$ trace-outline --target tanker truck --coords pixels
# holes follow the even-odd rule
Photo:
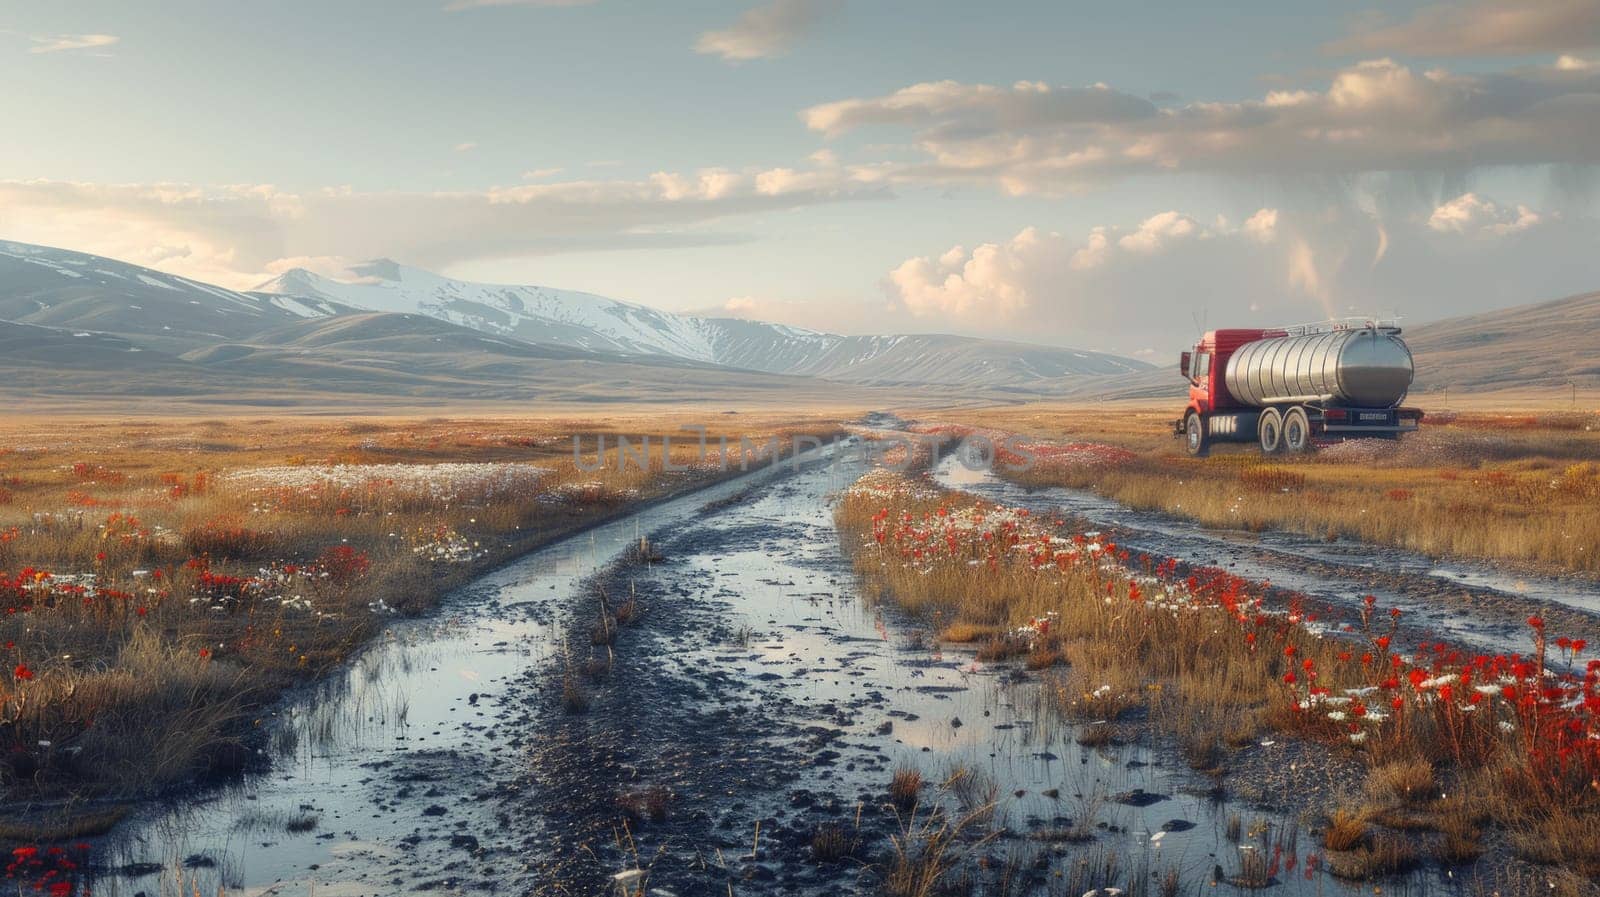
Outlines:
[[[1278,329],[1222,329],[1206,332],[1191,351],[1180,353],[1180,372],[1190,382],[1188,405],[1182,418],[1174,422],[1175,435],[1184,439],[1188,454],[1203,457],[1216,442],[1256,442],[1264,455],[1312,452],[1315,443],[1354,438],[1397,438],[1418,428],[1422,411],[1400,406],[1414,378],[1413,358],[1396,325],[1372,320],[1348,320]]]

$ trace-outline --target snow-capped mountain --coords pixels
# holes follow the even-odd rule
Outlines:
[[[965,384],[980,387],[1019,388],[1041,387],[1065,377],[1123,373],[1148,369],[1145,363],[1102,353],[942,335],[845,336],[766,322],[675,314],[588,293],[534,286],[490,285],[452,279],[384,259],[356,265],[345,278],[333,279],[302,269],[292,270],[256,288],[261,295],[329,301],[365,309],[422,314],[504,337],[594,351],[663,356],[749,370],[880,384]]]
[[[0,240],[0,320],[122,337],[140,337],[161,347],[181,351],[221,339],[242,339],[265,329],[305,319],[340,314],[350,309],[315,297],[260,296],[243,293],[95,255]]]
[[[709,340],[689,319],[588,293],[533,286],[486,285],[451,279],[381,258],[349,268],[349,279],[334,280],[297,267],[257,287],[253,292],[266,295],[326,299],[369,310],[423,314],[475,329],[531,342],[557,344],[594,351],[662,355],[715,363]]]

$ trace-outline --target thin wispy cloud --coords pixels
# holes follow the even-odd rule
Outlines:
[[[736,62],[777,57],[789,52],[798,41],[821,21],[841,7],[841,0],[775,0],[746,11],[728,28],[703,32],[694,48],[701,54],[716,55],[727,61]]]
[[[825,170],[709,168],[685,173],[658,172],[645,179],[598,179],[529,183],[480,191],[430,192],[360,192],[341,187],[293,193],[267,185],[111,184],[34,180],[0,180],[0,231],[9,237],[155,264],[148,252],[160,248],[162,267],[198,279],[244,288],[260,281],[276,260],[298,256],[395,257],[433,268],[479,259],[592,250],[717,245],[744,238],[740,234],[710,233],[702,224],[826,203],[882,198],[886,189],[865,176],[842,168]]]
[[[1407,21],[1392,24],[1376,17],[1347,37],[1327,44],[1324,51],[1337,55],[1363,55],[1386,54],[1439,57],[1518,56],[1577,51],[1600,47],[1600,0],[1482,0],[1465,5],[1441,4],[1423,8]]]
[[[484,8],[522,6],[541,7],[568,7],[590,5],[598,0],[454,0],[443,7],[445,12],[458,12]]]
[[[41,54],[102,48],[118,43],[121,38],[115,35],[92,33],[90,34],[66,34],[29,37],[34,44],[28,51],[32,54]]]
[[[921,182],[989,184],[1009,194],[1072,192],[1130,176],[1182,173],[1322,177],[1378,172],[1457,172],[1492,166],[1600,165],[1600,67],[1567,57],[1552,65],[1521,67],[1490,73],[1417,70],[1388,59],[1362,62],[1339,70],[1323,90],[1280,90],[1243,102],[1197,102],[1178,108],[1159,107],[1144,98],[1109,86],[1061,87],[1026,80],[1005,86],[944,81],[915,84],[886,95],[831,102],[807,109],[801,116],[810,129],[830,137],[865,129],[904,131],[926,158],[896,166],[895,177]]]
[[[467,141],[459,143],[454,146],[454,150],[459,153],[463,153],[470,152],[477,149],[479,145],[475,142]]]

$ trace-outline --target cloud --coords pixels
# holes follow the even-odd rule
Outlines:
[[[1509,208],[1470,194],[1442,205],[1434,217],[1405,216],[1375,223],[1369,212],[1346,205],[1257,210],[1236,227],[1176,211],[1158,212],[1131,226],[1103,225],[1078,238],[1027,227],[1009,239],[907,259],[891,269],[882,284],[892,307],[924,328],[943,328],[1037,341],[1045,334],[1073,345],[1129,350],[1151,345],[1178,346],[1194,337],[1197,316],[1213,327],[1282,325],[1349,314],[1401,314],[1415,322],[1543,300],[1593,289],[1592,272],[1570,262],[1600,244],[1600,220],[1543,216],[1524,207]],[[1495,239],[1536,225],[1537,240]],[[1382,267],[1370,263],[1380,243],[1387,249]]]
[[[453,0],[442,8],[448,12],[457,12],[483,8],[518,6],[551,7],[569,7],[593,4],[597,0]]]
[[[1192,216],[1173,210],[1151,215],[1129,230],[1110,225],[1092,228],[1081,243],[1060,234],[1027,227],[1005,242],[982,244],[970,252],[958,245],[939,255],[907,259],[889,273],[885,285],[892,302],[916,317],[938,317],[979,324],[1030,319],[1042,310],[1063,311],[1088,292],[1084,287],[1106,277],[1119,278],[1122,272],[1166,264],[1155,260],[1206,251],[1204,243],[1226,244],[1219,253],[1237,259],[1257,253],[1264,229],[1276,230],[1278,214],[1276,209],[1260,209],[1239,229],[1228,228],[1223,221],[1209,229]],[[1170,293],[1175,285],[1169,282],[1164,289]]]
[[[1337,55],[1392,54],[1435,57],[1525,56],[1600,47],[1600,0],[1482,0],[1466,5],[1432,5],[1419,10],[1410,20],[1393,25],[1377,21],[1345,38],[1326,45],[1325,51]]]
[[[423,267],[440,268],[465,261],[591,250],[714,245],[742,239],[741,235],[709,231],[706,225],[738,216],[824,203],[883,197],[884,190],[840,167],[823,176],[773,175],[772,171],[711,169],[690,174],[660,173],[643,180],[586,180],[518,185],[479,192],[375,193],[339,188],[293,193],[265,185],[206,187],[182,184],[105,184],[53,181],[0,181],[0,231],[13,239],[98,253],[229,286],[246,288],[264,279],[282,259],[301,257],[369,258],[389,255]]]
[[[1134,232],[1122,237],[1117,243],[1121,248],[1136,252],[1153,253],[1174,242],[1194,236],[1200,231],[1200,226],[1194,219],[1175,211],[1168,211],[1147,218]]]
[[[1247,219],[1241,230],[1248,236],[1261,243],[1272,243],[1277,237],[1278,209],[1262,208]]]
[[[1487,198],[1468,192],[1437,207],[1429,217],[1427,224],[1433,231],[1469,235],[1495,235],[1502,236],[1523,231],[1535,226],[1543,220],[1541,215],[1525,205],[1517,205],[1514,209],[1502,207]]]
[[[47,36],[33,36],[29,39],[35,44],[28,51],[33,54],[38,54],[100,48],[119,43],[120,37],[107,34],[62,34]]]
[[[1056,234],[1043,234],[1030,226],[1003,244],[985,243],[969,253],[959,245],[936,257],[910,258],[887,275],[892,298],[915,317],[939,316],[951,318],[986,317],[1010,318],[1029,307],[1034,300],[1030,285],[1038,270],[1060,251],[1061,237]]]
[[[461,153],[470,152],[478,148],[478,143],[469,141],[459,143],[454,146],[454,151]]]
[[[1327,178],[1374,172],[1461,172],[1490,165],[1600,165],[1600,69],[1578,60],[1490,73],[1419,72],[1385,58],[1339,69],[1324,90],[1279,90],[1244,102],[1197,102],[1170,109],[1108,86],[1059,87],[1023,81],[1006,87],[945,81],[916,84],[885,95],[826,103],[802,111],[808,128],[833,138],[868,127],[906,129],[923,158],[895,164],[887,176],[902,182],[990,184],[1012,194],[1072,192],[1126,177],[1195,172],[1236,176]]]
[[[1315,251],[1305,238],[1295,238],[1289,248],[1287,278],[1289,286],[1323,302],[1329,298],[1328,287],[1318,269]]]
[[[521,177],[526,180],[540,180],[563,173],[565,169],[561,167],[544,168],[532,169],[522,172]]]
[[[785,54],[809,31],[823,19],[839,9],[842,0],[772,0],[766,4],[748,9],[728,28],[703,32],[695,46],[696,53],[720,56],[729,63],[777,57]]]

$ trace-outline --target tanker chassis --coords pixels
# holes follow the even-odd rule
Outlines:
[[[1182,418],[1174,422],[1175,435],[1184,438],[1189,455],[1205,456],[1213,444],[1224,442],[1256,442],[1264,455],[1311,452],[1315,442],[1354,438],[1397,438],[1418,428],[1422,411],[1400,406],[1415,376],[1412,358],[1398,327],[1374,321],[1347,321],[1280,329],[1223,329],[1206,332],[1191,352],[1181,353],[1180,371],[1190,384],[1188,405]]]

